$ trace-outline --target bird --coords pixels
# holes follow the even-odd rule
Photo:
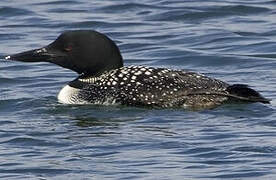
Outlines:
[[[265,98],[259,93],[245,84],[229,84],[220,80],[203,75],[199,73],[183,70],[177,70],[166,68],[159,68],[139,65],[137,66],[132,65],[128,66],[123,66],[123,59],[118,46],[106,35],[94,30],[72,30],[63,32],[56,40],[44,47],[6,56],[5,60],[27,62],[49,62],[71,70],[76,72],[79,76],[62,88],[57,97],[59,102],[65,104],[86,104],[109,105],[120,105],[140,107],[161,108],[176,108],[199,109],[214,108],[220,105],[230,103],[253,103],[258,102],[266,104],[270,103],[269,99]]]

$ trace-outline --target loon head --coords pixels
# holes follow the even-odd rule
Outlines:
[[[89,30],[77,30],[73,31],[67,31],[63,33],[53,42],[45,47],[7,56],[4,58],[8,60],[13,60],[25,62],[50,62],[74,71],[80,74],[96,76],[101,74],[106,71],[122,67],[123,63],[122,57],[119,49],[113,41],[103,34],[95,31]]]

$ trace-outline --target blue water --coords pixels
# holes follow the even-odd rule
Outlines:
[[[226,105],[210,110],[192,111],[181,109],[149,109],[114,106],[71,106],[58,103],[56,96],[60,89],[78,75],[70,71],[48,63],[38,63],[32,64],[0,60],[0,179],[155,179],[276,179],[276,52],[276,1],[268,0],[212,0],[157,0],[119,0],[115,1],[85,0],[60,1],[56,0],[0,0],[0,56],[44,46],[51,42],[63,31],[77,29],[94,29],[104,33],[116,41],[120,48],[127,65],[131,64],[180,69],[186,69],[203,73],[230,83],[246,83],[273,101],[270,105],[256,104],[238,104]]]

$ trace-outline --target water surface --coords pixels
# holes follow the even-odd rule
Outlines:
[[[56,95],[63,86],[77,76],[75,73],[47,63],[26,64],[18,62],[0,61],[0,179],[7,179],[217,179],[276,179],[276,110],[275,106],[276,72],[275,54],[276,40],[276,2],[267,0],[260,1],[254,0],[248,1],[208,0],[204,1],[161,0],[157,1],[149,0],[130,1],[124,0],[113,1],[87,0],[55,1],[41,0],[33,1],[1,0],[0,5],[0,56],[44,46],[51,42],[64,30],[93,29],[104,33],[116,41],[123,55],[126,66],[131,64],[192,70],[232,83],[245,83],[258,90],[266,97],[272,99],[272,105],[252,104],[225,105],[212,110],[192,111],[181,109],[152,109],[112,106],[76,106],[64,105],[57,102]]]

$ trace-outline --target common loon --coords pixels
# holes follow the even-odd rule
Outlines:
[[[73,31],[67,31],[61,34],[56,40],[45,47],[16,54],[4,57],[7,60],[14,60],[26,62],[49,62],[77,72],[79,75],[76,79],[72,81],[61,90],[58,95],[58,99],[61,103],[70,104],[117,104],[133,106],[141,106],[167,108],[174,107],[201,108],[211,108],[229,102],[254,102],[269,103],[270,100],[266,99],[254,90],[243,84],[236,84],[232,85],[216,79],[210,78],[198,73],[181,70],[173,70],[165,68],[157,68],[141,66],[123,66],[123,60],[119,49],[113,41],[105,35],[96,31],[90,30],[75,30]]]

